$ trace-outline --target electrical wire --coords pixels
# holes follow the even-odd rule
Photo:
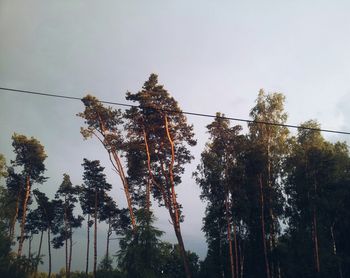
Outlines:
[[[346,135],[350,135],[350,132],[344,131],[334,130],[328,129],[314,128],[297,125],[277,123],[270,122],[264,121],[258,121],[240,118],[221,116],[214,115],[210,114],[200,113],[185,111],[180,111],[170,110],[158,108],[151,108],[155,110],[173,113],[181,113],[187,115],[202,117],[213,118],[219,118],[234,121],[249,123],[261,124],[268,125],[285,127],[289,128],[309,130],[321,132],[340,134]],[[35,91],[15,89],[15,88],[0,87],[0,90],[4,91],[41,96],[51,97],[72,100],[77,100],[81,101],[82,98],[64,95],[56,93],[47,93]],[[147,107],[145,107],[116,102],[107,101],[103,100],[99,100],[101,103],[125,107],[133,107],[147,109]]]

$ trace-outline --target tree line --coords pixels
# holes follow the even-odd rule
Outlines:
[[[313,120],[303,123],[295,136],[283,125],[287,120],[283,94],[259,92],[256,102],[250,113],[251,120],[245,133],[241,125],[233,125],[220,112],[207,127],[209,138],[193,176],[201,191],[200,198],[207,203],[202,228],[209,248],[205,259],[201,262],[195,253],[186,250],[181,230],[184,216],[176,191],[186,167],[194,158],[189,149],[196,145],[195,134],[177,102],[158,81],[157,75],[152,74],[138,93],[127,92],[126,99],[135,104],[124,111],[106,105],[93,96],[88,95],[82,99],[84,110],[77,114],[84,122],[81,132],[84,139],[94,138],[105,150],[124,192],[127,208],[119,208],[111,191],[112,185],[107,182],[103,167],[98,160],[83,159],[83,184],[74,186],[68,174],[64,174],[54,198],[50,200],[37,186],[46,182],[44,162],[46,158],[44,147],[36,138],[13,134],[12,141],[15,159],[6,165],[3,155],[0,160],[0,174],[4,177],[5,185],[1,187],[0,202],[0,268],[1,274],[13,277],[38,277],[42,275],[61,277],[220,277],[243,278],[258,277],[275,278],[310,277],[350,277],[350,241],[347,236],[349,230],[350,160],[347,144],[340,142],[332,143],[322,137],[319,124]],[[86,258],[85,271],[71,272],[74,230],[80,227],[86,225]],[[175,245],[160,240],[163,232],[154,227],[153,201],[167,210],[177,241]],[[51,274],[51,248],[65,248],[65,266],[60,274]],[[107,227],[105,257],[97,262],[97,235],[99,222],[105,222]],[[47,274],[38,273],[38,266],[42,260],[42,240],[47,232],[49,265]],[[110,250],[110,241],[113,234],[119,237],[119,250]],[[34,251],[31,245],[34,235],[40,238],[38,249]],[[93,245],[93,267],[89,266],[90,240]],[[28,254],[23,253],[24,242],[28,244]],[[112,266],[116,254],[117,267]]]

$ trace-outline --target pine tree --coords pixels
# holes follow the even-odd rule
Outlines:
[[[17,134],[15,133],[12,137],[13,142],[12,144],[16,157],[14,161],[12,161],[13,165],[22,167],[23,176],[25,176],[25,185],[23,195],[22,218],[20,227],[21,227],[19,244],[18,247],[18,256],[22,256],[22,251],[24,239],[24,230],[26,221],[26,217],[28,201],[30,197],[31,193],[31,187],[33,183],[41,183],[46,179],[41,175],[44,173],[45,169],[44,161],[47,157],[45,153],[44,148],[37,139],[33,138],[34,137],[28,139],[26,136]]]
[[[105,197],[99,211],[99,219],[100,221],[104,221],[106,222],[108,226],[107,230],[106,245],[106,252],[105,257],[107,261],[110,259],[110,254],[109,249],[110,243],[110,239],[113,233],[113,231],[116,231],[117,227],[119,224],[120,215],[122,211],[118,209],[118,208],[115,202],[109,196],[105,196]]]
[[[62,227],[59,227],[59,235],[53,239],[54,244],[54,248],[60,248],[64,243],[65,247],[66,271],[66,276],[70,278],[70,272],[72,259],[73,239],[72,241],[73,234],[73,230],[82,226],[83,217],[79,215],[77,216],[74,215],[74,211],[78,198],[77,200],[79,190],[77,186],[73,186],[73,185],[68,174],[63,174],[63,180],[56,193],[55,198],[61,201],[63,205],[63,216]]]
[[[80,202],[83,203],[83,209],[88,215],[93,217],[94,229],[94,259],[93,274],[96,278],[97,264],[97,226],[99,211],[105,202],[107,193],[112,187],[109,183],[107,183],[105,174],[103,173],[104,167],[100,166],[100,162],[97,160],[92,160],[84,159],[84,163],[82,165],[84,168],[83,180],[84,182],[83,189],[83,193],[80,198]]]
[[[85,139],[94,136],[99,140],[107,151],[111,162],[114,169],[119,176],[123,185],[124,190],[130,214],[130,219],[134,230],[135,228],[135,219],[133,214],[132,199],[130,193],[132,190],[129,185],[122,163],[121,156],[124,151],[124,140],[122,136],[122,132],[120,128],[123,122],[122,115],[120,110],[113,109],[110,107],[105,107],[98,99],[90,95],[88,95],[82,99],[85,107],[84,112],[77,114],[85,120],[86,128],[81,128],[81,133]]]
[[[27,224],[30,223],[31,228],[34,232],[35,234],[40,233],[40,236],[39,245],[35,260],[35,277],[37,277],[37,272],[38,266],[41,260],[41,255],[43,239],[44,232],[47,231],[47,224],[45,212],[42,205],[38,204],[38,206],[34,209],[29,212],[27,219]],[[29,253],[30,255],[30,250]]]
[[[193,127],[187,123],[186,117],[185,117],[174,98],[165,90],[163,86],[158,84],[158,76],[152,73],[149,78],[145,83],[141,91],[135,94],[127,93],[127,99],[137,103],[139,107],[137,111],[131,113],[140,115],[136,119],[137,131],[143,133],[143,139],[147,163],[147,173],[150,181],[147,186],[147,192],[151,190],[150,187],[152,183],[153,193],[158,200],[162,202],[168,210],[179,245],[181,255],[182,255],[186,276],[191,277],[190,270],[181,231],[181,222],[184,218],[181,214],[181,206],[178,201],[175,189],[175,186],[181,182],[181,175],[184,171],[184,165],[194,159],[187,147],[196,145],[194,138]],[[134,132],[130,128],[127,132]],[[148,193],[146,199],[149,200]]]
[[[126,272],[126,277],[131,278],[144,278],[142,277],[152,278],[161,277],[161,273],[159,268],[160,262],[160,242],[159,238],[164,233],[153,226],[154,218],[151,212],[145,209],[141,209],[136,212],[137,226],[137,231],[135,235],[131,230],[126,230],[122,238],[119,243],[120,249],[117,254],[118,258],[118,266]]]
[[[13,210],[10,210],[9,214],[10,218],[9,229],[9,237],[12,242],[15,235],[15,225],[17,220],[19,216],[20,205],[23,201],[23,196],[25,180],[25,177],[21,174],[16,173],[13,167],[8,167],[8,175],[6,179],[6,191],[8,196],[6,204],[7,207],[13,207]]]
[[[42,221],[42,223],[47,232],[48,256],[49,254],[49,268],[48,277],[51,277],[52,265],[51,242],[51,235],[59,232],[59,228],[61,220],[60,214],[61,216],[63,212],[62,207],[62,202],[57,200],[50,200],[45,194],[41,192],[37,189],[33,190],[33,194],[36,200]]]

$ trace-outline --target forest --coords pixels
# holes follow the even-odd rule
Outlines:
[[[284,94],[259,92],[255,103],[250,111],[250,119],[247,126],[235,125],[219,111],[207,127],[209,137],[192,180],[200,189],[200,198],[206,205],[202,228],[208,248],[206,257],[202,260],[193,252],[186,248],[181,228],[186,220],[176,190],[188,165],[195,160],[190,148],[196,145],[196,136],[179,104],[159,82],[156,74],[152,74],[137,93],[127,92],[125,97],[132,105],[122,110],[103,102],[89,94],[82,99],[84,109],[76,114],[85,122],[80,131],[83,140],[91,140],[91,144],[98,144],[109,157],[110,164],[119,180],[127,206],[120,207],[111,191],[112,186],[108,181],[100,160],[82,160],[82,185],[73,185],[69,173],[64,174],[54,198],[50,199],[40,188],[47,180],[45,162],[47,155],[38,138],[16,133],[11,137],[15,159],[9,161],[4,155],[0,155],[0,277],[56,277],[183,278],[297,278],[350,278],[350,160],[348,147],[345,142],[329,142],[322,136],[320,124],[315,120],[306,121],[294,132],[287,126],[287,114],[284,108],[285,99]],[[177,243],[172,244],[161,239],[164,232],[155,227],[154,206],[160,206],[166,209]],[[79,271],[72,271],[74,232],[83,227],[86,233],[86,249],[81,251],[87,262]],[[65,264],[59,273],[52,273],[52,249],[64,248]],[[102,260],[97,260],[97,239],[98,227],[102,222],[106,224],[105,239],[105,253]],[[48,272],[40,272],[38,268],[44,256],[49,256]],[[119,249],[110,249],[111,237],[119,237]],[[45,233],[49,250],[41,249]],[[93,264],[89,265],[89,250],[93,250]],[[31,246],[34,237],[39,239],[39,246]]]

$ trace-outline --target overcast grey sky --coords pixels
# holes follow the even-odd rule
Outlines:
[[[157,73],[160,81],[178,101],[183,110],[213,114],[219,110],[229,116],[247,118],[260,88],[264,88],[267,92],[282,92],[287,96],[286,109],[289,115],[288,123],[297,124],[311,118],[318,120],[324,128],[350,130],[350,114],[346,104],[350,101],[350,1],[298,1],[214,1],[210,0],[190,1],[132,1],[106,1],[70,0],[50,1],[36,0],[30,1],[0,0],[0,87],[5,87],[58,93],[80,97],[89,92],[104,100],[124,102],[125,91],[138,91],[151,72]],[[69,173],[74,184],[81,183],[82,169],[80,165],[84,157],[101,160],[107,171],[109,180],[114,186],[112,193],[122,207],[126,203],[118,179],[112,171],[104,151],[97,141],[83,141],[79,131],[82,121],[74,115],[83,109],[81,102],[22,95],[0,91],[0,153],[4,153],[8,161],[12,158],[11,135],[15,132],[38,138],[44,145],[48,154],[47,169],[48,182],[39,187],[52,197],[57,189],[65,172]],[[198,253],[203,259],[206,253],[206,245],[201,229],[204,206],[199,199],[199,190],[191,177],[206,140],[205,127],[210,120],[188,116],[189,122],[194,124],[199,145],[192,150],[197,160],[187,167],[182,184],[178,189],[180,201],[184,208],[183,235],[187,248]],[[86,230],[80,230],[74,235],[77,243],[73,261],[73,269],[83,269],[84,238]],[[165,209],[157,209],[158,227],[167,232],[165,239],[176,242]],[[55,252],[54,271],[58,271],[64,264],[63,252]],[[103,255],[105,228],[100,226],[100,255]],[[348,137],[336,137],[347,141]]]

